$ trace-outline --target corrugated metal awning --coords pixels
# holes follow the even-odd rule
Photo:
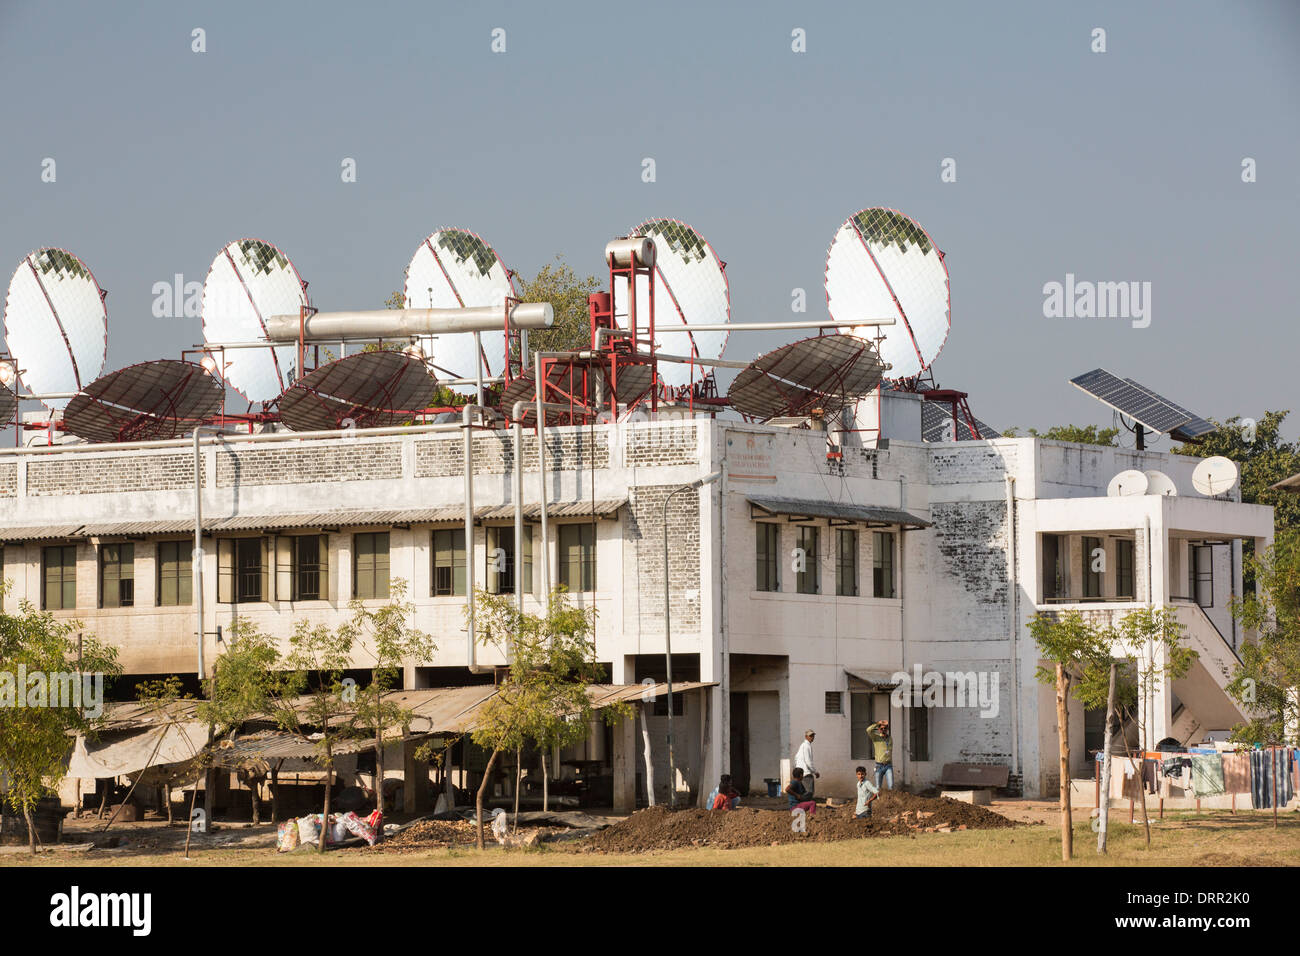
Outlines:
[[[845,672],[849,679],[848,686],[850,690],[878,692],[890,692],[899,686],[899,681],[892,676],[892,672],[876,671],[861,669],[846,669]]]
[[[589,517],[606,518],[614,516],[620,508],[628,502],[625,498],[562,502],[547,502],[547,517]],[[496,520],[513,519],[515,512],[515,504],[488,507],[481,513],[476,510],[476,516],[481,519]],[[523,510],[524,519],[532,521],[539,520],[542,512],[538,502],[524,503]]]
[[[42,526],[17,527],[0,529],[0,542],[59,539],[75,536],[80,529],[81,525],[46,525]]]
[[[761,513],[754,516],[782,515],[794,519],[808,519],[823,518],[865,523],[870,526],[899,526],[905,529],[930,527],[931,522],[902,510],[880,506],[831,501],[760,497],[748,497],[747,502]]]
[[[1300,491],[1300,472],[1269,486],[1272,490]]]

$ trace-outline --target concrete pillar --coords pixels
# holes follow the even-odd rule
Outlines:
[[[403,742],[402,749],[404,778],[403,793],[403,812],[413,815],[429,805],[429,765],[427,761],[417,760],[415,754],[420,742],[407,740]]]
[[[631,715],[620,720],[613,728],[613,807],[616,813],[631,813],[636,809],[636,768],[639,757],[639,738],[636,733],[636,709]]]

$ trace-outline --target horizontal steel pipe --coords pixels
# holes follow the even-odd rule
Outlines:
[[[302,328],[305,342],[330,341],[355,337],[396,338],[430,335],[497,331],[503,329],[503,311],[500,306],[450,309],[392,309],[365,311],[318,312],[301,321],[298,315],[274,315],[267,322],[268,339],[275,342],[296,342]],[[511,329],[547,329],[553,324],[554,315],[550,303],[519,303],[510,310]]]

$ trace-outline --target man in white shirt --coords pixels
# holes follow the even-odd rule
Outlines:
[[[819,774],[814,770],[812,746],[816,733],[810,729],[805,732],[805,738],[797,750],[794,760],[794,766],[803,770],[803,782],[809,798],[812,798],[815,787],[815,778],[819,778]]]

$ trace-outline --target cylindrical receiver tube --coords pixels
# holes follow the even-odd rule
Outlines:
[[[400,338],[425,335],[498,331],[504,329],[504,311],[499,305],[471,308],[382,310],[343,312],[319,312],[305,319],[305,342],[337,340],[344,338]],[[545,329],[553,325],[554,313],[550,303],[519,303],[510,310],[511,329]],[[297,341],[301,322],[297,315],[274,315],[266,323],[268,339],[277,342]]]
[[[655,245],[649,237],[631,237],[611,241],[606,245],[605,254],[607,261],[612,255],[615,265],[626,266],[630,264],[630,257],[635,254],[638,265],[651,266],[655,263]]]

